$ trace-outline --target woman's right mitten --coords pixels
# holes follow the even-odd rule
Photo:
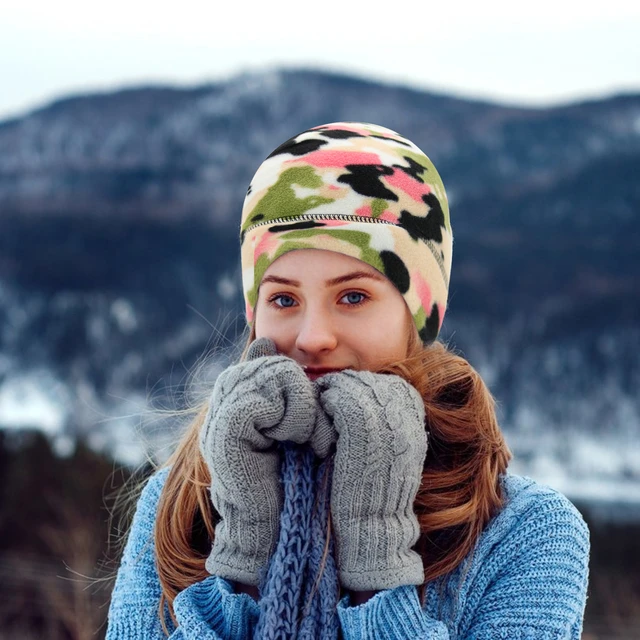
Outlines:
[[[304,443],[312,438],[316,421],[316,390],[299,365],[292,359],[277,355],[272,341],[262,339],[252,343],[246,360],[227,369],[216,380],[207,415],[200,434],[200,449],[211,473],[211,500],[221,519],[216,526],[212,549],[205,565],[210,574],[247,584],[258,585],[277,542],[283,498],[280,480],[280,457],[276,443],[286,441]]]

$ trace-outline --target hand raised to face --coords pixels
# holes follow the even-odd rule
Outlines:
[[[320,389],[319,401],[338,433],[331,496],[331,511],[338,550],[338,567],[341,583],[346,588],[363,591],[393,588],[397,586],[422,583],[424,574],[421,557],[412,549],[421,533],[413,505],[420,483],[427,447],[424,404],[418,391],[401,377],[364,371],[347,370],[325,376],[316,381]]]
[[[223,371],[216,381],[207,414],[200,433],[200,450],[211,474],[211,500],[221,518],[217,526],[211,553],[206,563],[207,570],[212,574],[247,584],[258,584],[261,570],[265,567],[277,541],[283,499],[279,475],[280,461],[277,443],[287,441],[310,444],[318,456],[326,456],[335,438],[331,424],[318,409],[317,389],[297,363],[289,358],[277,355],[275,347],[269,340],[259,340],[251,345],[246,360]]]

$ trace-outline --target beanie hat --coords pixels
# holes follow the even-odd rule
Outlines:
[[[428,344],[435,340],[441,327],[446,308],[452,255],[452,235],[446,193],[439,174],[429,159],[415,144],[391,130],[373,124],[345,122],[318,126],[303,132],[278,147],[259,167],[250,184],[242,211],[241,234],[242,281],[248,323],[252,323],[260,282],[271,263],[289,251],[307,248],[330,250],[362,260],[385,275],[404,297],[423,343]]]

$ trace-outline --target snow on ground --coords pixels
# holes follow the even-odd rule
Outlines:
[[[87,411],[87,392],[77,389],[75,394],[49,370],[43,368],[29,371],[7,373],[0,383],[0,429],[15,430],[27,429],[40,431],[48,437],[59,455],[69,455],[74,450],[76,434],[71,424],[72,418],[82,415],[84,420],[95,419],[95,424],[83,429],[87,443],[94,450],[109,454],[124,464],[134,467],[145,462],[149,456],[158,461],[166,459],[178,439],[186,421],[173,413],[154,409],[144,395],[134,392],[105,400],[90,393],[91,411]],[[631,425],[624,433],[591,434],[568,428],[523,429],[505,430],[506,439],[514,454],[510,467],[510,472],[531,477],[560,491],[574,501],[597,506],[601,512],[640,520],[640,441],[632,435],[639,430]],[[531,421],[538,426],[546,423],[532,414]],[[530,405],[526,411],[534,411]]]

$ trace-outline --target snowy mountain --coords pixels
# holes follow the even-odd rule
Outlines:
[[[377,122],[410,136],[435,161],[450,195],[455,242],[451,297],[444,333],[485,376],[498,400],[504,429],[516,456],[513,468],[551,483],[578,498],[640,504],[640,324],[640,94],[545,109],[513,108],[318,72],[282,71],[250,75],[191,89],[156,87],[71,97],[0,125],[0,424],[6,429],[38,428],[50,434],[63,454],[79,437],[128,461],[140,459],[142,436],[161,457],[175,434],[175,420],[150,412],[149,406],[181,406],[189,372],[213,344],[222,347],[199,371],[189,390],[204,397],[214,374],[234,352],[230,347],[242,329],[236,230],[245,189],[259,163],[281,141],[310,126],[343,119]]]

